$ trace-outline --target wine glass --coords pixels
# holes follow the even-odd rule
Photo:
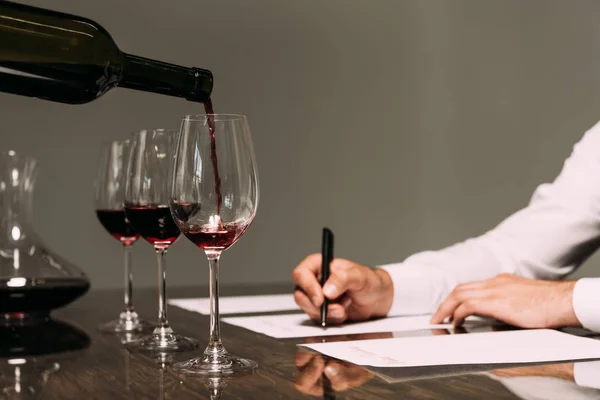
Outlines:
[[[214,376],[238,374],[252,372],[257,366],[256,362],[232,355],[225,350],[220,337],[219,314],[219,260],[222,252],[234,244],[246,231],[255,217],[259,195],[257,169],[249,127],[246,117],[241,115],[209,114],[183,118],[178,138],[171,177],[170,206],[175,222],[185,236],[205,253],[210,267],[210,338],[208,346],[200,357],[174,364],[173,368],[182,373]]]
[[[153,245],[157,255],[158,265],[158,323],[151,335],[126,344],[127,348],[134,350],[165,352],[190,350],[196,348],[198,344],[195,340],[175,334],[169,325],[167,317],[166,274],[166,256],[168,248],[178,239],[180,232],[171,215],[168,203],[168,177],[173,155],[173,145],[176,138],[175,131],[163,129],[142,130],[133,134],[127,171],[125,195],[125,211],[135,230],[148,242]]]
[[[102,147],[98,171],[95,183],[95,202],[96,216],[106,230],[123,245],[124,255],[124,309],[117,320],[102,324],[97,328],[103,332],[139,332],[150,327],[150,323],[140,319],[134,308],[132,295],[133,275],[131,261],[131,248],[140,236],[133,228],[126,216],[124,210],[125,178],[130,142],[127,140],[106,142]]]

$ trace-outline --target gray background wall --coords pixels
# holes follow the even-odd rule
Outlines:
[[[307,253],[319,250],[321,226],[329,226],[337,234],[336,255],[369,264],[399,261],[415,251],[441,247],[484,231],[526,204],[537,184],[554,179],[577,139],[600,118],[600,3],[594,0],[514,0],[324,1],[234,0],[210,1],[188,0],[156,1],[20,0],[24,2],[88,17],[104,25],[124,51],[165,61],[211,69],[215,75],[214,99],[217,111],[248,114],[260,165],[261,199],[257,219],[243,239],[223,255],[222,283],[287,282],[292,269]],[[42,165],[35,197],[35,227],[49,246],[87,271],[95,288],[122,286],[120,246],[101,227],[94,215],[92,187],[100,143],[122,137],[141,127],[177,127],[179,116],[201,112],[197,106],[181,100],[121,89],[85,106],[68,106],[0,93],[0,148],[11,149],[37,157]],[[208,272],[203,254],[183,239],[169,253],[169,284],[182,285],[207,282]],[[151,246],[141,241],[134,248],[137,285],[155,285],[155,261]],[[591,259],[577,274],[600,275],[599,260]]]

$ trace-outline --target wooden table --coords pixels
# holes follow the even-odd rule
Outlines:
[[[307,339],[278,340],[234,326],[221,324],[225,347],[234,354],[250,358],[258,362],[260,368],[252,375],[221,381],[175,374],[168,366],[148,355],[129,353],[122,345],[122,337],[96,332],[96,324],[113,319],[121,309],[121,291],[92,291],[69,306],[54,313],[55,324],[42,331],[28,330],[29,340],[43,353],[44,347],[52,349],[56,353],[36,356],[0,358],[0,398],[8,394],[1,392],[15,386],[15,379],[19,381],[21,392],[30,391],[39,393],[29,398],[52,399],[210,399],[294,399],[323,398],[319,371],[329,360],[299,350],[296,344]],[[493,375],[455,368],[415,370],[402,382],[390,383],[357,366],[341,364],[344,379],[336,383],[337,392],[328,393],[326,398],[347,399],[521,399],[498,380],[499,376],[536,375],[552,375],[581,395],[576,398],[598,398],[600,391],[583,388],[569,382],[572,377],[572,364],[564,363],[555,365],[499,370]],[[174,361],[187,359],[202,351],[208,339],[208,317],[173,307],[169,307],[169,320],[176,332],[198,339],[203,344],[196,352],[175,354]],[[156,290],[138,290],[135,294],[136,307],[142,316],[151,319],[155,316]],[[223,287],[222,295],[290,292],[289,286],[270,286],[266,287]],[[207,292],[204,288],[190,289],[170,289],[170,298],[205,296]],[[530,390],[535,392],[541,378],[532,378]],[[6,347],[6,329],[2,337],[2,346]],[[74,347],[78,348],[67,352],[61,350]],[[357,339],[353,336],[337,340]]]

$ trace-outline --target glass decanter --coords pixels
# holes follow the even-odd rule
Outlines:
[[[89,279],[79,268],[47,249],[33,229],[32,218],[32,198],[38,165],[35,159],[22,156],[13,151],[0,152],[0,324],[15,324],[34,323],[47,320],[51,310],[64,306],[84,294],[90,288]]]

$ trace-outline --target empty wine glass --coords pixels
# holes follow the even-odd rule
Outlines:
[[[183,119],[178,137],[171,177],[170,205],[176,224],[188,239],[205,252],[210,268],[210,341],[203,354],[199,357],[172,365],[174,369],[187,374],[210,375],[227,375],[252,372],[258,366],[254,361],[234,356],[227,352],[221,341],[219,319],[219,260],[222,252],[234,244],[246,231],[255,217],[259,194],[257,169],[251,136],[246,117],[239,115],[210,114],[197,116],[188,116]]]
[[[151,324],[140,319],[133,305],[133,275],[131,261],[131,248],[140,236],[133,228],[125,214],[124,208],[126,168],[128,159],[130,142],[127,140],[107,142],[102,146],[98,172],[95,182],[95,205],[97,218],[106,230],[123,245],[124,255],[124,309],[117,320],[102,324],[97,328],[104,332],[137,332],[150,328]]]
[[[172,163],[173,147],[176,136],[174,131],[164,129],[140,130],[132,136],[130,155],[128,164],[125,197],[125,211],[135,230],[147,241],[152,244],[157,254],[158,266],[158,323],[151,336],[127,343],[127,347],[134,350],[165,352],[176,351],[186,351],[196,348],[198,344],[195,340],[175,334],[169,325],[167,317],[166,272],[166,257],[167,249],[178,239],[180,232],[171,215],[168,203],[168,174]]]

